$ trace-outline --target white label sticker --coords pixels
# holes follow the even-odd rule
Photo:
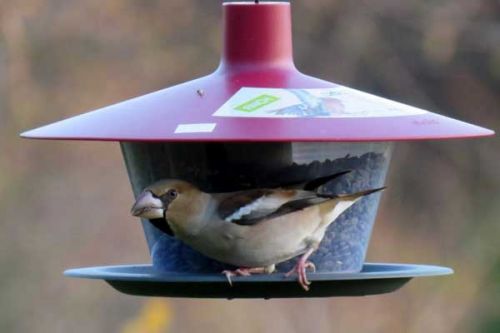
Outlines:
[[[215,112],[213,116],[226,117],[248,117],[271,118],[296,118],[300,117],[327,118],[383,117],[408,116],[425,114],[427,111],[383,98],[343,86],[337,86],[332,88],[316,89],[286,89],[264,88],[242,88],[219,109]]]
[[[195,123],[193,124],[179,124],[176,129],[175,132],[176,134],[189,133],[209,133],[213,132],[217,124],[213,123]]]

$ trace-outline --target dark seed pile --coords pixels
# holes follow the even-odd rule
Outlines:
[[[339,217],[335,222],[330,225],[320,247],[313,255],[310,260],[316,265],[318,272],[359,272],[363,264],[381,194],[377,193],[363,198]],[[347,156],[333,161],[317,162],[306,165],[293,164],[280,172],[280,176],[293,175],[301,175],[306,178],[312,179],[316,177],[333,174],[340,171],[354,170],[350,173],[329,183],[321,189],[322,192],[333,193],[349,193],[383,186],[389,161],[383,154],[373,153],[368,153],[358,157]],[[154,267],[159,270],[173,272],[206,273],[220,273],[223,269],[234,268],[215,261],[200,254],[176,239],[164,234],[158,240],[152,248],[152,258]],[[292,268],[297,259],[295,258],[278,265],[278,271],[287,271]]]

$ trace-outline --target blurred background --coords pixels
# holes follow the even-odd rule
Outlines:
[[[498,138],[466,141],[398,143],[384,198],[368,253],[368,261],[438,264],[455,268],[455,276],[415,280],[397,293],[373,297],[299,300],[241,301],[156,299],[136,298],[119,294],[102,282],[66,279],[61,272],[69,267],[150,262],[141,226],[129,213],[132,195],[117,143],[43,142],[20,140],[19,132],[146,93],[209,73],[217,67],[221,43],[221,0],[78,0],[0,0],[0,332],[13,332],[229,332],[500,332],[500,222],[500,142]],[[293,0],[295,53],[297,68],[309,74],[497,130],[500,124],[500,3],[496,0],[391,1],[387,0]]]

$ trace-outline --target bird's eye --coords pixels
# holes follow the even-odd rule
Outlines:
[[[176,190],[172,189],[168,191],[167,194],[171,199],[175,199],[178,195],[178,192]]]
[[[177,190],[173,189],[171,189],[169,190],[160,196],[160,200],[166,205],[167,205],[175,199],[177,198],[178,194]]]

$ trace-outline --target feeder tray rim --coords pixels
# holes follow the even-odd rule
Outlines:
[[[190,280],[186,280],[186,275],[172,274],[159,275],[153,270],[151,265],[140,265],[96,267],[68,270],[64,275],[73,277],[100,280],[104,280],[115,289],[125,294],[137,296],[194,298],[225,299],[260,299],[283,298],[312,298],[365,296],[383,294],[396,291],[415,277],[426,277],[447,275],[454,273],[450,268],[436,266],[403,264],[365,264],[364,268],[372,266],[373,273],[371,279],[366,273],[340,274],[323,274],[323,277],[333,276],[338,279],[318,279],[319,274],[308,274],[309,279],[313,282],[310,291],[304,291],[299,285],[294,277],[286,278],[281,274],[268,275],[234,278],[232,288],[228,283],[225,277],[221,274],[203,274],[191,275]],[[113,276],[108,273],[114,270],[117,274]],[[348,279],[356,276],[360,279]],[[393,271],[399,267],[399,272]],[[119,274],[128,272],[132,274]]]
[[[69,269],[63,273],[68,277],[92,279],[119,280],[123,280],[136,281],[145,279],[151,281],[203,282],[201,283],[222,282],[227,282],[227,278],[223,274],[211,273],[188,273],[157,271],[153,269],[151,264],[138,264],[132,265],[101,266]],[[446,267],[431,265],[399,263],[364,263],[362,272],[324,272],[308,273],[308,278],[312,281],[322,281],[335,280],[342,281],[351,280],[393,278],[407,278],[431,276],[441,276],[450,275],[454,273],[453,269]],[[249,283],[256,282],[280,282],[295,281],[296,277],[293,276],[287,277],[280,273],[274,273],[269,275],[264,274],[262,275],[242,276],[233,278],[236,283],[243,282]],[[126,270],[129,269],[148,269],[154,274],[122,273],[111,272],[110,270]],[[381,274],[380,268],[390,269]],[[104,275],[96,275],[99,272]],[[371,269],[376,269],[373,271],[368,271]]]

